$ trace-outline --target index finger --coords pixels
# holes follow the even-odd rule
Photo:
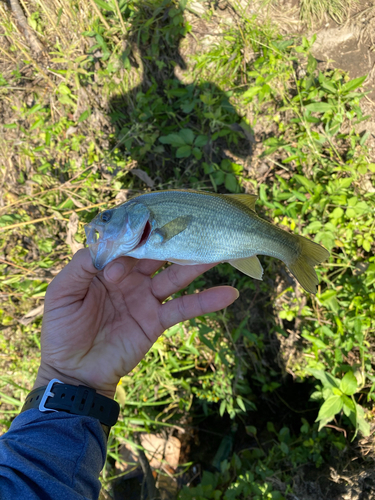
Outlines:
[[[214,263],[212,264],[184,265],[174,264],[161,272],[152,279],[152,291],[154,295],[158,300],[163,301],[168,297],[189,285],[196,278],[218,264]]]
[[[162,326],[165,330],[176,324],[189,319],[206,314],[217,311],[226,307],[233,303],[239,296],[238,290],[230,286],[219,286],[197,293],[190,295],[185,295],[167,302],[161,306],[159,314],[159,319]]]

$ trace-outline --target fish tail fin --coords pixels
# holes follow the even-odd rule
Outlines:
[[[314,266],[319,264],[329,258],[330,253],[322,246],[303,237],[298,235],[295,235],[298,239],[300,247],[300,252],[298,257],[294,261],[286,263],[289,270],[305,290],[311,293],[316,294],[319,281],[315,271]]]

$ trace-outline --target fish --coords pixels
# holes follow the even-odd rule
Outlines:
[[[184,189],[155,191],[139,195],[114,208],[103,211],[85,226],[86,239],[94,265],[100,271],[111,261],[121,256],[126,256],[138,259],[151,259],[185,265],[189,265],[227,262],[245,274],[257,280],[262,280],[263,269],[257,256],[262,255],[274,257],[281,260],[304,289],[308,292],[315,294],[319,283],[314,267],[327,259],[330,254],[324,247],[300,235],[290,233],[267,221],[258,216],[255,210],[256,196],[248,194],[220,194],[202,191]]]

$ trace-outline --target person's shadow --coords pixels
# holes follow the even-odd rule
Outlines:
[[[183,10],[172,1],[154,1],[151,7],[146,1],[131,18],[131,30],[126,40],[122,54],[124,92],[113,97],[110,102],[110,116],[115,129],[113,145],[129,160],[135,160],[137,176],[142,178],[142,171],[146,172],[149,178],[143,177],[150,188],[161,189],[183,187],[235,192],[241,191],[237,180],[244,174],[252,154],[253,134],[229,100],[229,94],[210,82],[202,82],[201,78],[182,72],[188,68],[181,54],[180,43],[184,42],[184,51],[189,53],[189,39],[191,35],[185,36],[188,29],[183,17]],[[135,187],[142,187],[137,181]],[[176,74],[182,75],[183,81]]]

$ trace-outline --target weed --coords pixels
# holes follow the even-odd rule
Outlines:
[[[340,432],[343,428],[351,438],[369,433],[370,417],[366,412],[374,399],[375,376],[372,364],[374,321],[374,191],[372,177],[375,167],[368,159],[367,134],[358,134],[356,125],[365,119],[360,106],[362,77],[351,81],[343,71],[320,71],[310,49],[315,39],[284,39],[270,23],[260,26],[256,17],[237,16],[208,47],[201,46],[183,60],[179,51],[185,42],[200,38],[193,16],[187,19],[184,1],[86,0],[79,3],[72,0],[63,11],[58,2],[40,2],[28,15],[29,23],[46,46],[50,65],[41,67],[28,50],[5,7],[0,5],[3,30],[10,44],[1,50],[5,61],[1,68],[0,89],[2,96],[3,126],[2,204],[0,208],[0,267],[2,336],[1,380],[2,424],[8,428],[32,383],[38,365],[41,316],[31,314],[41,303],[50,280],[69,260],[73,251],[67,242],[67,227],[73,211],[79,214],[78,230],[72,237],[77,245],[84,242],[83,226],[100,208],[111,206],[149,188],[203,188],[220,192],[258,191],[261,214],[292,232],[300,233],[328,247],[333,258],[317,269],[321,282],[316,298],[299,291],[274,260],[264,258],[268,281],[257,283],[224,264],[194,282],[184,294],[220,283],[234,284],[241,290],[241,301],[226,311],[173,327],[157,342],[135,370],[123,378],[115,394],[121,405],[121,419],[111,433],[108,456],[118,460],[120,445],[135,433],[182,427],[187,419],[226,418],[240,426],[246,437],[243,448],[223,461],[218,471],[204,473],[201,485],[182,490],[180,498],[283,498],[294,490],[292,470],[309,463],[320,468],[334,449],[340,454],[351,445]],[[312,417],[296,421],[284,394],[285,374],[275,359],[284,360],[286,370],[307,387],[303,411],[311,411]],[[272,405],[278,413],[287,411],[292,424],[285,425],[267,409]],[[109,489],[112,472],[109,460],[102,477]],[[283,347],[289,338],[295,338],[292,354]],[[213,6],[205,22],[215,22]],[[266,174],[257,170],[266,164]],[[274,348],[279,338],[281,351]]]

